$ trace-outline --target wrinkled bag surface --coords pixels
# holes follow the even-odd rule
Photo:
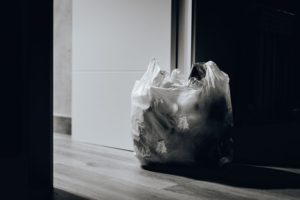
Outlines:
[[[221,165],[230,162],[233,154],[232,145],[232,140],[227,129],[233,125],[232,110],[229,85],[229,79],[228,75],[220,70],[215,63],[211,61],[201,64],[201,68],[193,68],[190,76],[188,80],[184,79],[182,74],[177,70],[173,70],[170,76],[166,71],[161,70],[157,61],[152,59],[147,70],[140,80],[137,80],[134,85],[131,96],[131,129],[133,140],[135,154],[142,165],[147,165],[153,163],[172,163],[209,162]],[[199,74],[201,72],[204,77],[191,76],[195,72]]]

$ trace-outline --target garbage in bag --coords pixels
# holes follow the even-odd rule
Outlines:
[[[134,85],[131,96],[131,129],[135,153],[142,166],[154,163],[186,163],[195,162],[205,164],[210,163],[221,166],[225,164],[230,163],[233,157],[232,143],[232,139],[229,134],[228,130],[233,124],[232,110],[229,85],[229,79],[228,75],[220,70],[214,62],[198,63],[194,64],[188,79],[186,80],[180,71],[176,69],[172,71],[171,75],[167,72],[160,69],[158,62],[154,59],[150,63],[147,70],[140,80],[137,80]]]

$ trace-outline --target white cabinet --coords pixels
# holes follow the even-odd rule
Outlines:
[[[135,80],[141,77],[146,68],[151,58],[155,57],[159,59],[162,66],[165,70],[170,70],[171,12],[171,0],[73,0],[73,6],[72,71],[72,138],[76,140],[119,148],[132,149],[132,142],[130,134],[130,94]]]

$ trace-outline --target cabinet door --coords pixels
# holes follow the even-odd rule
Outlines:
[[[72,72],[72,139],[119,148],[128,149],[133,149],[130,130],[130,106],[131,102],[130,97],[135,80],[139,79],[145,71],[151,58],[155,57],[160,60],[162,69],[170,70],[171,4],[171,0],[73,0],[73,23]]]

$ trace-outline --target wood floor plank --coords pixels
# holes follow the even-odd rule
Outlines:
[[[261,171],[276,174],[272,176],[274,181],[278,181],[282,177],[289,176],[293,177],[282,181],[292,180],[292,184],[275,184],[276,187],[264,188],[247,187],[243,185],[238,186],[229,184],[225,181],[219,182],[214,178],[205,174],[205,172],[198,176],[190,176],[194,172],[186,173],[172,173],[168,172],[164,173],[153,170],[145,170],[140,167],[139,163],[133,154],[133,152],[73,141],[69,135],[59,134],[54,134],[54,186],[57,188],[79,196],[83,196],[89,199],[122,200],[140,199],[144,200],[151,199],[157,200],[184,199],[197,199],[206,200],[210,199],[239,200],[255,200],[260,199],[273,200],[282,200],[280,199],[295,200],[300,198],[300,180],[297,185],[297,178],[300,173],[300,169],[283,169],[279,168],[275,170],[265,168],[261,168]]]
[[[198,197],[193,196],[184,194],[180,194],[165,190],[161,190],[145,186],[141,184],[135,183],[128,184],[122,180],[114,178],[108,175],[106,176],[97,174],[80,169],[68,166],[60,165],[55,168],[56,172],[55,177],[63,179],[70,183],[81,186],[90,192],[94,194],[101,194],[100,199],[104,196],[108,199],[144,199],[148,200],[157,199],[169,200],[174,199],[174,200],[187,199],[198,199]],[[73,190],[71,185],[69,190]]]

